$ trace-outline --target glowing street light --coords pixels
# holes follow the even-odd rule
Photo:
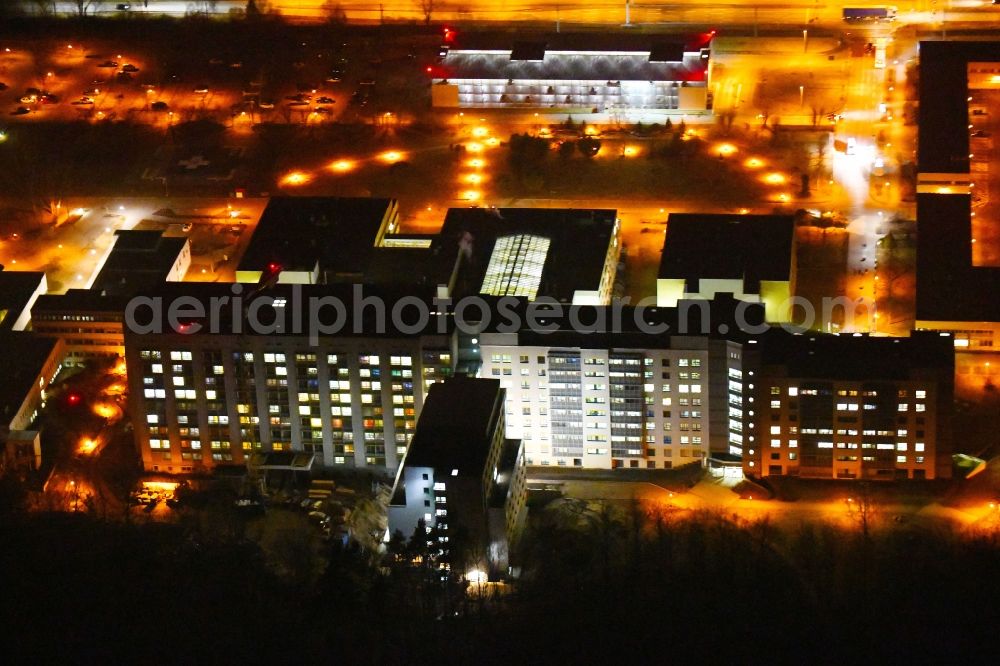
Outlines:
[[[472,133],[473,136],[479,138],[485,138],[488,134],[488,130],[484,127],[481,126],[473,128]]]
[[[476,201],[480,199],[481,195],[480,191],[474,190],[468,190],[463,193],[461,198],[467,201]]]
[[[471,184],[476,185],[482,182],[482,177],[478,174],[469,174],[465,176],[465,181]]]
[[[301,171],[294,171],[285,175],[281,180],[281,185],[298,186],[306,184],[311,180],[311,176]]]
[[[475,158],[468,161],[467,165],[471,168],[479,169],[485,166],[484,160],[477,158]]]
[[[342,159],[333,162],[330,166],[330,169],[336,172],[343,173],[350,171],[354,168],[355,164],[350,160]]]
[[[473,153],[479,153],[483,151],[483,144],[479,142],[470,142],[466,144],[466,151]]]
[[[761,159],[754,157],[748,159],[744,162],[744,166],[750,169],[756,169],[760,168],[764,166],[764,163]]]
[[[786,179],[784,175],[780,173],[776,172],[768,173],[764,178],[764,182],[768,184],[775,185],[780,185],[785,183]]]
[[[723,143],[716,146],[716,151],[720,156],[724,157],[728,157],[735,153],[737,150],[735,146],[729,143]]]
[[[402,160],[403,156],[399,151],[392,150],[384,152],[379,156],[385,163],[393,164]]]
[[[623,147],[623,155],[627,157],[632,157],[637,155],[640,150],[636,147],[631,145]]]

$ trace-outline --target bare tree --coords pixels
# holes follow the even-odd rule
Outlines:
[[[74,0],[74,4],[77,10],[79,16],[86,16],[88,13],[92,15],[96,13],[99,7],[103,4],[103,0]]]
[[[419,5],[424,17],[425,24],[429,24],[431,21],[433,12],[435,8],[435,4],[434,0],[419,0]]]

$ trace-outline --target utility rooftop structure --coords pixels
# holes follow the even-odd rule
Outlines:
[[[166,236],[160,230],[117,230],[115,234],[115,241],[91,288],[97,292],[120,296],[130,296],[142,289],[149,288],[166,281],[181,281],[186,273],[191,261],[190,241],[185,237]]]
[[[472,294],[525,297],[532,301],[539,297],[549,297],[565,303],[594,305],[610,303],[620,252],[620,228],[615,211],[598,209],[456,208],[449,210],[442,229],[431,248],[448,257],[452,247],[460,250],[458,275],[454,280],[454,294],[459,297]]]
[[[522,107],[576,109],[583,111],[644,110],[658,111],[706,109],[710,34],[694,36],[550,33],[514,37],[509,33],[475,33],[459,35],[457,44],[449,46],[441,62],[431,69],[433,102],[436,107],[515,108]]]
[[[398,203],[393,199],[316,197],[273,197],[268,203],[258,223],[248,247],[237,267],[237,282],[257,283],[265,276],[278,273],[277,282],[311,284],[360,280],[364,275],[375,248],[381,244],[385,235],[395,230],[398,223]]]
[[[764,303],[767,321],[776,323],[789,321],[790,313],[789,299],[795,290],[795,224],[792,216],[773,215],[678,214],[669,215],[657,283],[657,306],[672,307],[681,299],[710,299],[719,293],[732,293],[739,300]]]
[[[1000,166],[991,139],[1000,129],[995,111],[1000,103],[1000,42],[921,42],[920,47],[920,99],[917,204],[918,232],[916,327],[953,332],[957,349],[972,351],[995,351],[1000,345],[1000,284],[1000,235],[997,224],[1000,213]]]

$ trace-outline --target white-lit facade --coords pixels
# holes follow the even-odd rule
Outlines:
[[[432,81],[432,99],[435,106],[470,108],[527,108],[596,110],[600,112],[625,111],[705,111],[707,104],[707,51],[684,52],[681,62],[650,62],[650,52],[546,51],[539,61],[511,60],[511,50],[450,50]]]
[[[481,342],[481,377],[499,379],[506,390],[507,438],[523,440],[528,466],[561,466],[605,469],[620,468],[665,469],[703,461],[708,457],[710,438],[709,354],[707,338],[674,338],[672,349],[589,349],[577,347],[518,346],[515,334],[483,334]]]

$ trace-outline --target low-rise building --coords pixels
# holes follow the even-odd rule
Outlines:
[[[429,544],[431,551],[440,554],[456,574],[478,579],[478,572],[488,572],[491,577],[507,574],[510,563],[510,547],[516,540],[526,516],[526,472],[521,442],[505,438],[504,415],[504,391],[497,380],[457,376],[431,388],[414,437],[397,474],[389,511],[389,532],[419,538],[421,526],[434,542]]]
[[[273,197],[268,202],[236,271],[236,281],[246,283],[259,283],[263,277],[275,276],[277,283],[317,284],[362,281],[376,247],[380,246],[385,236],[398,229],[398,205],[395,199],[320,197]]]
[[[577,305],[607,305],[611,301],[621,249],[620,226],[615,210],[593,209],[491,208],[453,208],[448,211],[441,231],[432,243],[431,250],[445,257],[459,256],[457,276],[452,277],[453,267],[445,263],[446,272],[436,282],[453,284],[452,295],[458,298],[469,295],[512,296],[535,300],[543,297]]]
[[[772,323],[790,322],[792,297],[795,293],[796,273],[795,240],[795,225],[793,216],[776,215],[684,214],[672,213],[668,219],[657,283],[657,306],[672,307],[681,299],[712,299],[716,294],[731,293],[739,300],[764,304],[766,320]]]
[[[710,108],[708,85],[710,35],[696,36],[553,33],[511,37],[510,33],[466,33],[448,45],[440,62],[430,68],[433,104],[437,107],[527,109],[612,113],[617,112],[667,113],[672,111],[703,112]]]
[[[786,475],[816,478],[865,479],[923,479],[948,478],[951,472],[954,353],[950,334],[916,331],[908,338],[871,337],[864,335],[791,334],[781,329],[751,339],[745,347],[748,372],[747,439],[743,471],[750,476]]]
[[[129,296],[142,289],[146,289],[165,281],[182,281],[191,264],[191,250],[189,238],[182,236],[168,236],[159,230],[117,230],[115,234],[115,239],[90,288],[100,293],[119,296]]]

